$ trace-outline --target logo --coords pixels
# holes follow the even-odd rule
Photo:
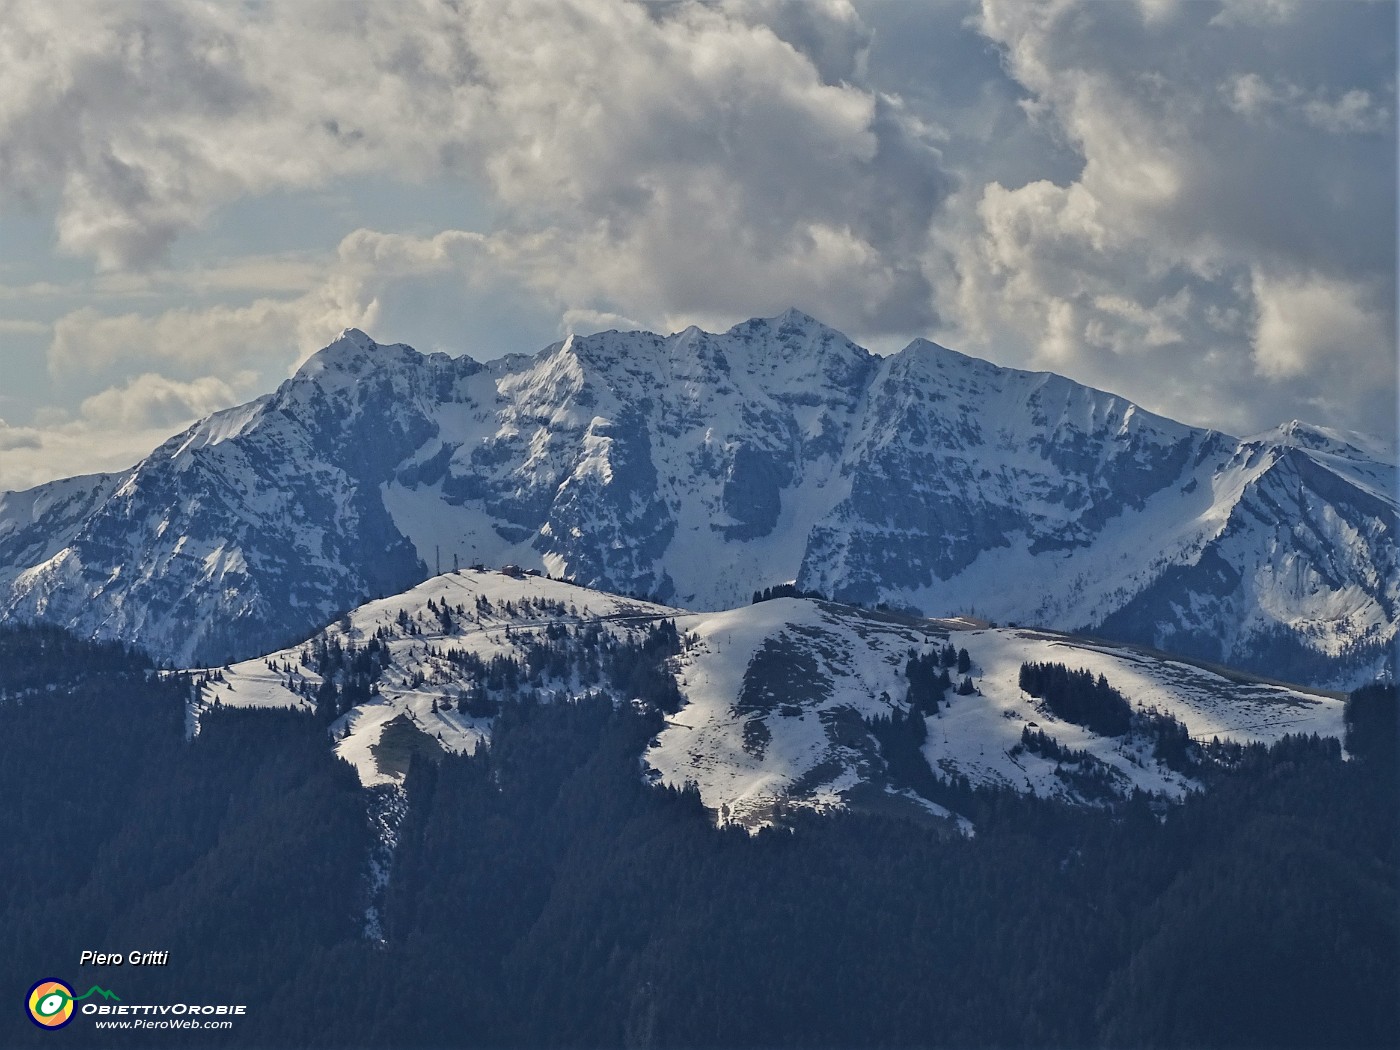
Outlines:
[[[82,995],[75,996],[71,987],[64,982],[51,978],[36,982],[28,992],[27,1005],[30,1019],[38,1026],[48,1029],[62,1028],[71,1021],[74,1013],[74,1003],[95,995],[120,1001],[114,993],[94,985]]]

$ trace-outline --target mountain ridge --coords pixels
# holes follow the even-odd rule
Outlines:
[[[992,618],[1105,634],[1201,658],[1277,670],[1317,684],[1351,684],[1383,666],[1400,607],[1393,468],[1366,439],[1297,421],[1244,440],[1177,422],[1055,374],[1006,368],[921,340],[881,358],[805,314],[794,311],[712,332],[572,335],[537,352],[483,362],[378,342],[350,328],[271,393],[193,424],[130,470],[0,495],[0,616],[57,621],[86,634],[138,642],[176,663],[213,662],[270,650],[368,598],[400,591],[435,571],[444,556],[461,562],[518,563],[608,589],[649,594],[688,608],[728,608],[761,586],[789,579],[844,600],[944,614],[975,609]]]

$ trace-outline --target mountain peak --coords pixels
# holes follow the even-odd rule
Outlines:
[[[313,355],[313,360],[325,356],[334,357],[352,357],[375,350],[381,345],[360,329],[347,326],[338,337]]]
[[[790,307],[781,313],[772,317],[754,317],[733,327],[729,331],[735,334],[740,334],[762,330],[772,331],[780,336],[789,337],[800,334],[827,333],[846,338],[843,334],[795,307]]]
[[[992,362],[957,351],[922,337],[914,339],[895,356],[914,355],[921,355],[940,356],[966,362],[972,362],[982,366],[1000,371],[1002,367]]]
[[[416,355],[417,351],[403,344],[381,344],[361,330],[351,327],[343,330],[340,336],[306,360],[296,372],[296,378],[305,379],[314,378],[322,384],[333,377],[342,377],[349,382],[383,366],[390,360],[390,351]]]
[[[1245,440],[1270,442],[1320,453],[1353,457],[1358,455],[1384,463],[1394,459],[1395,451],[1392,445],[1373,436],[1358,432],[1322,426],[1295,419],[1273,429]]]
[[[802,363],[804,367],[810,367],[816,362],[822,361],[834,366],[844,376],[851,368],[860,369],[873,357],[870,352],[851,341],[844,333],[795,308],[790,308],[781,314],[767,318],[753,318],[734,327],[724,334],[742,344],[756,343],[771,346],[773,359],[795,365]]]
[[[708,609],[725,608],[779,579],[844,600],[938,613],[962,611],[1107,635],[1325,681],[1354,682],[1378,665],[1398,631],[1393,460],[1367,460],[1346,438],[1298,423],[1248,446],[1143,412],[1124,399],[1052,375],[999,367],[920,340],[896,356],[879,358],[795,308],[718,333],[593,333],[482,366],[465,356],[428,355],[348,329],[266,400],[207,419],[109,485],[59,488],[0,502],[0,616],[40,617],[139,644],[171,660],[244,655],[376,594],[405,587],[439,559],[525,566]]]
[[[821,326],[820,322],[810,315],[794,307],[790,307],[773,320],[783,326],[792,325],[805,327],[814,325]]]

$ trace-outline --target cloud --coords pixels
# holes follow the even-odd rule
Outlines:
[[[251,371],[285,371],[348,326],[373,327],[377,314],[377,303],[358,300],[359,287],[345,275],[332,272],[315,290],[295,298],[260,298],[245,306],[180,307],[151,314],[129,313],[108,316],[88,306],[64,315],[55,322],[48,352],[49,370],[55,381],[91,385],[157,366],[178,376],[192,377],[212,372],[227,379]]]
[[[1338,134],[1372,134],[1388,130],[1392,123],[1392,115],[1388,109],[1375,103],[1368,91],[1352,88],[1333,102],[1323,98],[1310,99],[1303,105],[1303,113],[1308,122],[1319,129]]]
[[[92,295],[108,298],[131,298],[182,295],[205,297],[242,293],[297,292],[308,291],[319,284],[326,270],[326,260],[308,253],[288,253],[280,255],[261,255],[200,261],[178,267],[155,268],[137,271],[118,271],[101,274],[92,283]]]
[[[8,319],[0,318],[0,336],[7,335],[43,335],[48,333],[50,326],[43,322],[21,319]]]
[[[37,449],[41,447],[41,441],[37,432],[34,428],[24,427],[14,427],[0,420],[0,450],[7,451],[12,451],[24,449]]]
[[[154,373],[144,373],[129,380],[121,386],[108,389],[85,399],[80,408],[81,416],[94,424],[132,429],[140,428],[169,427],[190,422],[239,402],[234,386],[217,377],[206,376],[191,382],[176,381]],[[247,388],[255,373],[245,372],[236,385]]]
[[[94,254],[105,267],[148,262],[158,257],[178,233],[199,221],[208,205],[206,190],[238,177],[218,162],[217,121],[234,119],[256,101],[256,91],[240,74],[240,63],[223,26],[199,23],[209,12],[174,4],[128,7],[91,3],[76,5],[8,4],[4,16],[7,30],[0,47],[0,181],[8,194],[31,200],[47,199],[56,185],[63,200],[58,222],[59,242],[73,251]]]
[[[88,306],[60,317],[53,326],[47,361],[54,383],[68,392],[76,412],[41,408],[32,427],[0,426],[0,490],[27,487],[61,476],[127,468],[172,433],[194,420],[273,388],[310,354],[330,342],[344,326],[362,327],[386,340],[412,332],[420,349],[446,348],[483,357],[537,348],[561,334],[558,307],[542,311],[521,278],[497,263],[502,247],[490,238],[466,231],[447,231],[427,238],[357,229],[346,237],[323,264],[315,284],[301,294],[261,297],[241,307],[220,303],[108,315]],[[460,312],[434,310],[439,299],[453,303]],[[236,274],[244,269],[235,260],[226,269]],[[256,275],[257,260],[247,263]]]
[[[607,331],[636,331],[645,329],[642,324],[632,319],[618,314],[584,309],[572,309],[564,313],[561,324],[565,334],[587,335]]]
[[[0,423],[0,492],[28,489],[57,478],[125,469],[136,463],[175,430],[178,426],[128,427],[82,418],[63,420],[49,419],[26,426],[10,426]]]
[[[979,28],[1003,50],[1007,70],[1027,91],[1027,110],[1054,126],[1083,159],[1078,174],[1065,182],[973,183],[943,213],[942,232],[955,258],[943,292],[958,303],[954,329],[973,348],[1003,360],[1050,368],[1120,391],[1157,411],[1235,431],[1256,431],[1293,416],[1323,415],[1331,423],[1382,432],[1395,429],[1393,49],[1361,46],[1375,36],[1394,42],[1394,8],[1265,5],[1219,12],[1197,4],[1142,9],[1122,4],[1018,4],[984,0]]]
[[[1245,117],[1260,120],[1278,115],[1283,120],[1301,120],[1314,128],[1334,134],[1378,134],[1391,128],[1391,113],[1385,106],[1378,104],[1369,91],[1357,88],[1348,89],[1332,100],[1321,93],[1310,94],[1297,85],[1281,79],[1271,83],[1259,74],[1252,72],[1232,77],[1224,86],[1230,108]]]
[[[1211,24],[1222,27],[1243,26],[1272,26],[1290,21],[1295,15],[1299,6],[1298,0],[1222,0],[1219,11],[1211,18]]]
[[[571,308],[654,315],[700,310],[731,316],[770,309],[798,298],[833,302],[840,322],[876,327],[927,325],[936,316],[922,264],[933,214],[952,188],[929,127],[891,98],[859,83],[870,34],[848,3],[686,5],[568,2],[349,4],[310,1],[295,5],[92,4],[79,10],[12,3],[0,68],[0,183],[11,196],[41,200],[57,192],[59,244],[109,270],[149,268],[164,259],[174,241],[228,202],[278,190],[313,188],[362,172],[410,181],[447,176],[472,180],[489,194],[521,252],[548,244],[526,261],[534,284],[560,288]],[[62,31],[77,18],[82,35]]]
[[[8,285],[0,284],[0,301],[31,301],[37,299],[60,297],[72,294],[71,287],[47,281],[31,282],[21,285]]]
[[[1276,276],[1255,273],[1252,290],[1259,313],[1253,342],[1256,370],[1265,377],[1283,379],[1303,376],[1314,370],[1320,362],[1330,366],[1340,362],[1344,370],[1356,373],[1363,383],[1384,379],[1384,369],[1365,366],[1381,355],[1377,351],[1394,345],[1394,335],[1385,330],[1385,314],[1374,301],[1383,297],[1352,284],[1318,275]]]
[[[243,402],[260,391],[261,379],[255,371],[245,371],[226,378],[206,374],[185,382],[157,373],[143,373],[84,398],[74,415],[51,409],[41,412],[31,425],[13,426],[0,422],[0,491],[25,489],[59,477],[124,469],[139,461],[164,440],[207,415]]]
[[[1244,431],[1324,408],[1332,423],[1383,431],[1393,424],[1395,223],[1394,6],[1260,2],[937,6],[761,0],[652,4],[579,0],[406,0],[398,4],[0,3],[0,204],[51,210],[60,248],[106,270],[88,288],[120,306],[70,311],[53,325],[49,369],[73,406],[151,374],[180,385],[256,373],[267,386],[344,327],[480,357],[535,348],[575,327],[717,328],[796,304],[873,346],[924,333],[1007,364],[1052,368],[1191,421]],[[173,252],[213,217],[321,193],[346,196],[347,213],[310,255],[266,254],[189,267]],[[355,185],[465,186],[483,203],[477,218],[405,211],[397,225],[356,215]]]
[[[422,237],[361,229],[350,232],[315,271],[296,263],[295,273],[309,285],[299,294],[260,297],[240,306],[221,302],[110,314],[85,306],[55,320],[47,352],[49,374],[76,405],[83,396],[85,413],[101,409],[111,423],[128,419],[135,398],[150,406],[157,373],[163,402],[177,395],[192,406],[209,400],[198,395],[217,380],[248,393],[271,388],[346,327],[360,327],[388,341],[411,341],[423,350],[448,349],[485,358],[536,349],[561,334],[562,301],[527,283],[541,246],[512,248],[506,239],[456,229]],[[257,285],[263,262],[231,260],[214,272]],[[133,275],[132,287],[164,283],[163,275]],[[164,413],[169,420],[186,415],[178,411]],[[198,273],[187,276],[194,282],[208,279]]]

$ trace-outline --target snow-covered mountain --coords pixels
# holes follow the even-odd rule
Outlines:
[[[895,782],[869,720],[910,715],[908,661],[954,646],[969,653],[967,676],[977,691],[947,699],[924,718],[922,757],[938,776],[1082,803],[1124,797],[1136,789],[1174,799],[1196,785],[1188,774],[1157,759],[1153,742],[1140,733],[1107,737],[1061,718],[1018,684],[1022,663],[1056,663],[1102,676],[1136,706],[1172,715],[1196,738],[1271,742],[1290,732],[1342,736],[1342,702],[1331,696],[1239,679],[1135,649],[1025,629],[984,629],[966,621],[935,621],[804,599],[779,599],[713,613],[690,613],[537,577],[466,570],[442,574],[396,596],[370,602],[328,627],[310,642],[217,670],[190,704],[190,730],[212,705],[313,708],[325,678],[346,682],[346,669],[318,674],[316,653],[331,647],[379,667],[375,691],[328,725],[338,753],[355,765],[366,787],[400,784],[413,747],[470,752],[492,732],[491,697],[536,697],[555,702],[603,688],[588,672],[605,639],[622,643],[672,623],[682,644],[666,662],[682,700],[642,757],[649,778],[678,787],[693,782],[716,819],[753,828],[772,822],[784,808],[900,810],[966,827],[960,816]],[[481,668],[497,658],[513,661],[521,673],[491,686]],[[1024,745],[1026,730],[1044,734],[1062,753]]]
[[[485,363],[380,344],[351,329],[272,394],[198,423],[129,470],[0,495],[0,615],[58,621],[83,633],[131,640],[183,665],[247,656],[291,642],[366,599],[395,593],[455,563],[516,564],[690,609],[731,608],[765,585],[792,580],[841,600],[1102,634],[1315,683],[1346,684],[1373,676],[1394,642],[1400,593],[1394,458],[1354,437],[1296,423],[1245,441],[1179,424],[1059,376],[1002,368],[923,341],[882,359],[807,316],[792,311],[718,333],[604,333]]]

